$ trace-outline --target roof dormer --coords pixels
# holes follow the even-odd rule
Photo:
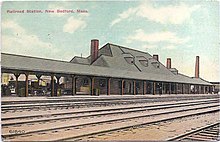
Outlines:
[[[148,59],[147,59],[143,56],[138,56],[136,57],[137,59],[140,63],[142,65],[145,67],[148,67]]]
[[[123,56],[127,63],[132,64],[134,64],[134,57],[129,53],[123,53]]]

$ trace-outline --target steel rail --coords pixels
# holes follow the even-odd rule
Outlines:
[[[184,102],[177,103],[161,104],[153,105],[149,105],[149,107],[156,107],[160,106],[173,105],[184,104],[188,103],[192,103],[201,102],[201,103],[206,102],[219,101],[219,98],[218,100],[214,99],[210,100],[207,100],[209,101],[205,100],[196,101]],[[16,119],[20,119],[28,117],[26,116],[17,116],[19,117],[14,117],[6,118],[2,117],[1,120],[5,120]],[[53,115],[63,115],[77,113],[79,112],[63,112],[65,113],[60,113],[48,114],[52,116]],[[96,112],[105,111],[106,109],[103,110],[103,109],[99,110],[93,110],[85,111],[81,111],[82,113],[91,112]],[[135,108],[139,108],[148,107],[146,106],[139,106],[135,107],[130,107],[120,108],[120,109]],[[33,116],[28,116],[29,118],[36,117],[42,117],[45,115],[31,115]],[[111,111],[112,110],[119,109],[117,108],[108,109]],[[46,116],[48,116],[47,114]]]
[[[178,110],[170,112],[166,112],[151,114],[150,115],[148,114],[146,115],[136,116],[124,118],[115,119],[111,120],[96,122],[81,124],[77,125],[73,125],[61,127],[48,129],[41,130],[31,131],[21,134],[5,134],[5,135],[3,134],[4,137],[7,138],[5,137],[10,137],[22,135],[31,134],[41,132],[56,130],[70,128],[84,126],[96,124],[100,124],[104,123],[115,122],[124,120],[128,120],[142,118],[146,117],[155,116],[169,114],[182,112],[194,110],[198,110],[207,108],[216,107],[220,105],[212,105],[214,106],[209,106],[196,108],[192,108],[183,110]],[[215,109],[215,111],[219,110],[219,108],[217,109]]]
[[[151,107],[158,107],[158,105],[147,106],[137,107],[132,107],[121,109],[122,108],[110,109],[101,110],[97,111],[98,110],[88,111],[80,112],[68,113],[68,115],[74,114],[85,113],[99,112],[103,112],[107,111],[108,113],[94,114],[85,115],[79,116],[73,116],[61,118],[43,119],[37,120],[33,120],[20,122],[2,123],[2,127],[21,124],[33,123],[44,122],[56,120],[70,119],[79,118],[87,117],[102,116],[107,115],[120,114],[131,113],[144,111],[153,110],[167,109],[172,108],[178,108],[188,106],[193,106],[197,105],[213,103],[218,101],[210,101],[208,102],[201,102],[181,103],[173,104],[159,105],[163,107],[155,108],[148,108]],[[121,110],[131,109],[135,109],[137,108],[140,110],[134,110],[120,111]],[[34,117],[30,117],[26,116],[28,117],[23,117],[23,119],[28,118],[32,118]],[[113,110],[115,111],[119,111],[118,112],[108,112],[111,111]],[[180,104],[185,104],[180,106],[179,106]],[[43,116],[47,116],[49,115],[45,115]],[[4,120],[6,119],[1,119]]]
[[[182,118],[194,116],[196,115],[196,116],[205,114],[210,113],[214,113],[220,111],[220,109],[215,109],[217,110],[213,110],[205,112],[201,112],[193,114],[186,115],[182,116],[179,116],[171,118],[164,119],[156,121],[149,122],[140,124],[127,126],[113,129],[101,131],[87,134],[71,137],[60,139],[54,140],[57,141],[65,141],[69,140],[73,141],[73,139],[78,139],[83,137],[87,137],[89,136],[102,134],[114,131],[118,131],[131,128],[137,128],[142,126],[147,125],[163,122],[177,120],[175,119],[180,119]]]
[[[71,97],[71,99],[67,98],[63,98],[59,99],[55,98],[58,100],[52,100],[51,98],[39,100],[32,100],[22,101],[18,100],[14,101],[6,101],[2,100],[1,104],[3,105],[12,104],[19,104],[32,103],[30,104],[42,102],[43,103],[48,103],[53,102],[51,103],[58,102],[67,102],[84,101],[96,101],[97,99],[97,97],[92,98],[94,99],[88,98],[82,98],[84,99],[80,98],[80,99]],[[103,98],[99,98],[100,101],[111,100],[109,101],[118,100],[125,100],[142,99],[159,99],[164,98],[162,99],[170,98],[170,96],[168,97],[169,96],[163,97],[164,96],[158,97],[141,96],[135,97],[137,96],[133,97],[134,96],[128,97],[127,96],[125,97]],[[177,99],[186,98],[190,98],[188,97],[195,98],[219,98],[219,96],[217,95],[204,96],[200,96],[196,95],[198,96],[172,96],[172,99],[177,98]]]
[[[11,106],[1,106],[2,112],[11,110],[15,111],[18,110],[31,109],[35,108],[42,109],[54,107],[84,107],[89,106],[89,107],[93,106],[106,105],[104,106],[110,105],[114,105],[121,104],[119,105],[125,104],[129,104],[146,103],[151,101],[147,100],[143,100],[135,101],[137,100],[127,101],[126,100],[121,102],[120,101],[116,102],[102,102],[98,101],[100,102],[84,103],[71,103],[67,104],[69,103],[61,104],[44,104],[34,105],[18,106],[15,107]],[[167,102],[171,100],[169,100],[154,100],[154,102]],[[180,101],[189,100],[193,100],[190,98],[186,98]],[[174,100],[172,99],[172,101],[176,101]],[[179,99],[178,100],[179,102]]]
[[[216,122],[218,123],[211,124],[200,128],[199,129],[193,130],[189,132],[183,134],[169,139],[166,140],[168,141],[178,141],[189,136],[198,132],[201,132],[202,131],[210,128],[220,124],[220,122]]]

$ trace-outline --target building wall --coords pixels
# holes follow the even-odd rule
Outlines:
[[[143,94],[143,81],[136,81],[136,94]]]
[[[121,89],[118,87],[122,86],[120,84],[120,80],[118,79],[111,79],[110,92],[111,95],[118,94],[116,95],[120,94]]]
[[[170,84],[168,83],[163,83],[163,94],[169,94],[170,92]]]
[[[202,94],[207,93],[208,93],[209,89],[209,86],[193,85],[178,83],[171,83],[171,91],[170,88],[170,83],[164,82],[156,82],[155,85],[155,94],[174,94],[178,93],[179,94],[198,93]],[[86,76],[79,76],[81,77],[77,77],[76,84],[76,92],[79,94],[90,94],[91,88],[91,78]],[[94,89],[99,89],[100,91],[100,95],[107,95],[107,78],[95,77],[94,80]],[[121,93],[121,79],[115,79],[111,78],[110,81],[110,95],[120,95]],[[123,94],[126,95],[133,95],[134,87],[134,85],[133,80],[124,80],[123,90]],[[135,87],[136,91],[136,94],[140,95],[143,94],[143,81],[135,81],[136,83]],[[145,95],[146,94],[153,94],[153,82],[151,81],[146,81]],[[72,81],[69,81],[67,86],[72,89]]]
[[[107,93],[107,79],[103,78],[100,78],[96,77],[94,83],[94,89],[99,89],[100,90],[100,94],[102,95],[106,95]]]
[[[182,94],[182,84],[181,83],[177,83],[177,94]]]
[[[146,84],[146,94],[153,94],[153,82],[147,81]]]
[[[82,76],[78,77],[77,76],[76,83],[76,93],[83,94],[90,94],[90,86],[91,82],[89,77],[84,76],[80,77]]]
[[[183,84],[183,94],[189,94],[190,89],[188,84]]]
[[[130,80],[125,80],[124,85],[124,94],[129,94],[127,95],[133,94],[133,82]]]

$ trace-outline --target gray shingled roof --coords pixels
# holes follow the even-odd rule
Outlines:
[[[128,79],[149,80],[155,81],[174,82],[196,84],[211,85],[210,83],[202,79],[198,78],[191,78],[181,74],[175,75],[160,63],[160,68],[156,69],[151,63],[157,61],[151,58],[153,57],[147,53],[142,52],[118,46],[110,44],[104,46],[109,49],[102,48],[103,52],[105,50],[109,51],[107,55],[101,54],[97,60],[92,65],[67,62],[47,59],[32,57],[2,53],[2,62],[1,60],[2,69],[19,70],[31,71],[38,72],[45,72],[54,73],[69,74],[84,75],[105,77],[124,78]],[[139,61],[135,61],[135,65],[128,64],[124,59],[122,55],[124,53],[131,53],[135,57],[139,56],[143,56],[144,58],[149,59],[149,66],[145,67],[141,65]],[[76,58],[82,60],[87,58]]]
[[[75,56],[70,62],[73,63],[83,64],[88,65],[90,64],[90,60],[86,58],[80,57]]]

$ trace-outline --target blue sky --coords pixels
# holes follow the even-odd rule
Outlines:
[[[102,2],[104,1],[76,2],[71,1],[53,2],[52,1],[44,2],[40,1],[36,2],[2,2],[2,52],[61,60],[69,61],[73,56],[88,56],[90,51],[90,40],[96,38],[100,40],[100,47],[109,42],[154,54],[159,54],[160,62],[165,64],[167,56],[172,58],[172,66],[178,69],[182,73],[190,76],[194,76],[195,62],[195,57],[200,55],[200,76],[205,79],[211,81],[219,81],[219,3],[216,1],[193,0],[183,1],[170,0],[162,1],[122,1]],[[79,9],[88,11],[88,13],[70,13],[66,14],[50,13],[7,13],[7,10],[58,10],[56,9],[71,10],[75,10]]]

